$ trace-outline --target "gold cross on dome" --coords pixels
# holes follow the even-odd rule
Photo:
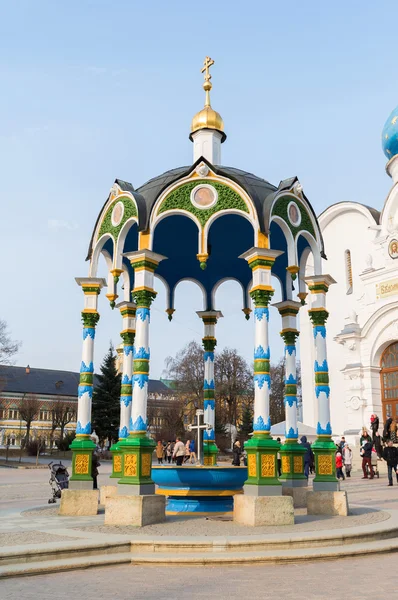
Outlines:
[[[207,56],[205,59],[203,68],[201,70],[202,73],[205,73],[204,79],[206,80],[204,81],[210,81],[211,77],[211,75],[209,71],[209,68],[214,64],[214,60]]]

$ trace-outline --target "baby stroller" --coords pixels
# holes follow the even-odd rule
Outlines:
[[[371,460],[371,464],[373,472],[373,475],[377,477],[378,479],[380,476],[380,474],[378,468],[378,456],[376,451],[373,447],[372,451]]]
[[[66,468],[61,462],[57,463],[50,462],[48,466],[51,474],[49,482],[52,492],[52,497],[48,501],[48,503],[56,503],[57,499],[61,498],[61,494],[63,489],[67,489],[69,485],[69,474]]]

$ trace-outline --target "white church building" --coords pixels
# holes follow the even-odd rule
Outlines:
[[[398,106],[389,117],[383,131],[383,149],[388,159],[386,170],[392,181],[392,186],[381,213],[373,208],[354,202],[341,202],[331,206],[320,215],[319,220],[327,256],[322,271],[329,273],[337,282],[329,287],[327,306],[330,314],[327,323],[327,344],[331,394],[331,413],[333,434],[337,436],[345,435],[354,442],[363,425],[369,427],[371,414],[378,414],[381,426],[388,417],[398,417]],[[314,389],[314,345],[311,338],[313,328],[306,311],[300,311],[300,347],[302,374],[303,419],[305,423],[316,426],[318,420],[316,399]],[[312,265],[309,258],[305,275],[312,275]],[[307,304],[310,309],[311,299],[309,294]]]

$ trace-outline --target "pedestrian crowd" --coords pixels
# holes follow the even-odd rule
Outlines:
[[[188,439],[185,444],[180,437],[176,437],[176,439],[172,441],[158,441],[155,450],[159,465],[162,464],[176,464],[177,466],[181,466],[186,463],[195,464],[197,463],[196,448],[195,439]]]

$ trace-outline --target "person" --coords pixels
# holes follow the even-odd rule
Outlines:
[[[341,479],[345,480],[345,477],[343,471],[343,459],[342,454],[340,450],[340,446],[337,446],[337,450],[335,456],[336,472],[336,476],[339,480]]]
[[[372,440],[371,439],[366,427],[362,427],[362,432],[360,438],[360,444],[362,448],[364,442],[368,442]]]
[[[282,462],[280,453],[278,450],[277,457],[277,461],[278,477],[281,477],[282,473]],[[281,438],[279,437],[278,436],[277,441],[280,445],[281,443]]]
[[[188,439],[185,444],[185,450],[184,463],[188,462],[190,458],[190,440]]]
[[[374,441],[374,447],[375,449],[379,460],[382,460],[382,439],[379,432],[377,431],[374,438],[373,443]]]
[[[232,464],[235,466],[240,466],[240,462],[242,451],[242,450],[239,439],[234,443],[233,450],[233,459]]]
[[[98,469],[99,465],[100,467],[99,457],[97,449],[95,449],[92,455],[91,471],[91,475],[93,479],[93,489],[98,489],[98,484],[97,480],[99,472]]]
[[[386,421],[383,430],[383,441],[386,442],[390,439],[390,427],[393,420],[390,416]]]
[[[310,464],[311,464],[312,454],[311,444],[307,441],[307,437],[303,435],[300,439],[301,443],[306,449],[306,451],[304,455],[304,474],[308,481],[309,476]]]
[[[345,471],[347,478],[351,478],[352,462],[352,451],[349,445],[346,443],[344,447],[342,455],[343,455],[343,460],[345,467]]]
[[[171,441],[168,441],[166,447],[166,456],[168,464],[172,463],[171,462],[172,454],[172,450]]]
[[[196,453],[195,448],[195,441],[193,438],[190,442],[189,448],[190,454],[190,460],[191,464],[195,464],[197,461]]]
[[[398,427],[395,419],[394,418],[391,422],[389,430],[389,438],[393,443],[394,445],[398,445]]]
[[[363,475],[362,479],[368,478],[368,474],[367,467],[370,474],[370,479],[374,479],[374,474],[373,469],[371,463],[372,449],[373,445],[371,441],[367,441],[365,439],[362,446],[361,450],[362,460],[362,465]]]
[[[339,446],[340,448],[340,452],[342,453],[344,448],[346,444],[346,441],[344,436],[342,436]]]
[[[378,432],[379,426],[379,419],[376,414],[372,414],[370,418],[370,427],[372,432],[372,436],[373,442],[375,441],[375,437],[377,432]]]
[[[163,446],[161,441],[159,440],[157,443],[156,450],[156,454],[158,461],[158,465],[163,464]]]
[[[393,486],[393,477],[392,479],[393,470],[396,474],[397,480],[398,485],[398,473],[397,469],[398,461],[398,449],[394,446],[392,441],[389,440],[386,447],[384,448],[383,455],[384,460],[387,462],[388,476],[389,481],[388,486]]]
[[[185,455],[186,450],[184,444],[179,437],[176,437],[176,440],[173,453],[173,458],[175,458],[176,464],[178,466],[182,466]]]

